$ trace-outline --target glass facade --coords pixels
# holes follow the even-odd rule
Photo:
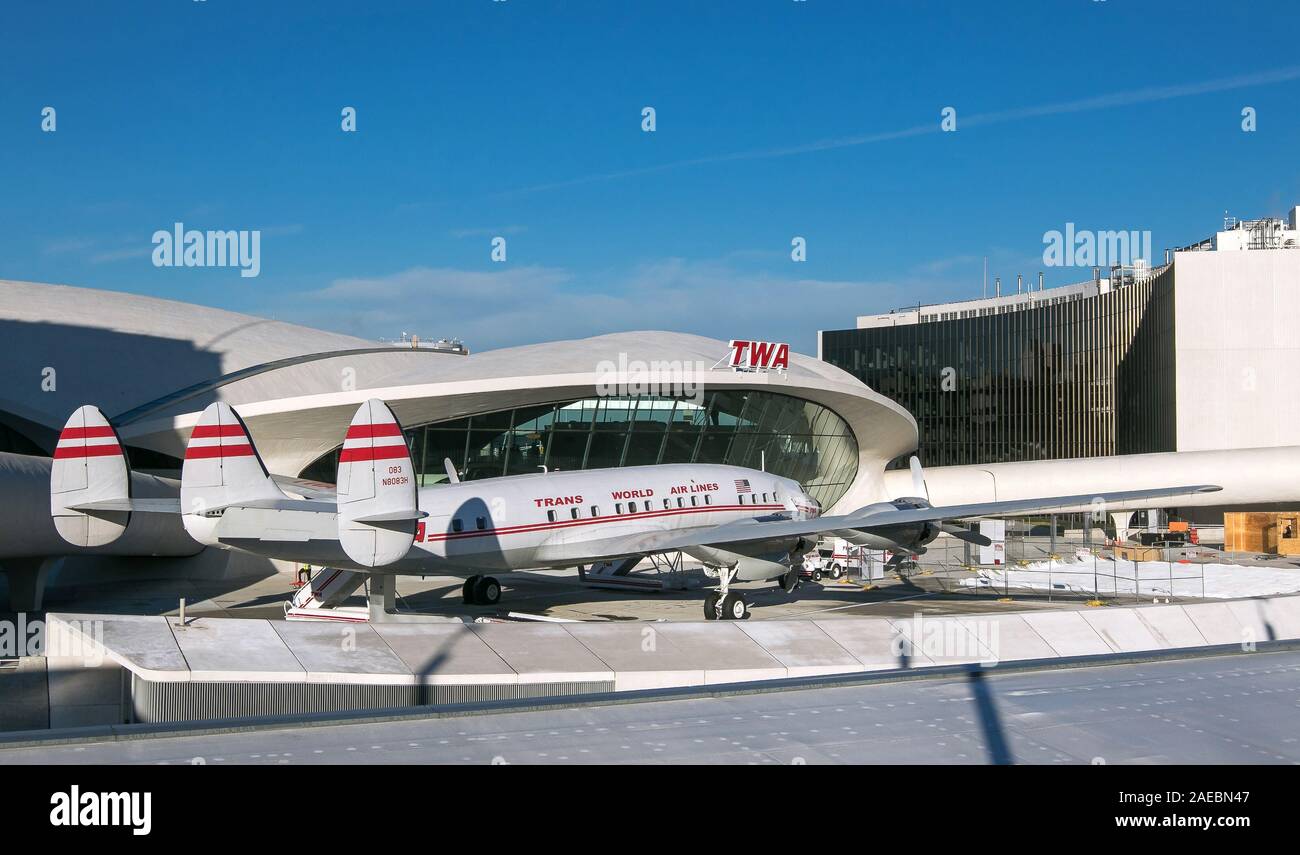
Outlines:
[[[710,391],[697,400],[649,396],[588,398],[505,410],[407,428],[406,434],[421,486],[446,481],[443,459],[451,458],[463,480],[536,472],[542,468],[569,470],[669,463],[717,463],[759,468],[796,480],[826,508],[846,492],[857,472],[858,444],[845,421],[825,407],[789,396],[756,391]],[[302,470],[301,477],[333,483],[336,478],[337,448]]]
[[[1026,307],[1002,305],[1000,313],[887,327],[822,332],[822,358],[858,377],[875,390],[903,405],[918,421],[921,462],[933,466],[1087,457],[1175,450],[1173,267],[1155,277],[1099,294]]]

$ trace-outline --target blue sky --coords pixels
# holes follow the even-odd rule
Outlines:
[[[852,326],[855,314],[979,294],[982,258],[1007,282],[1042,269],[1043,232],[1063,228],[1151,230],[1156,254],[1214,232],[1226,210],[1240,216],[1281,215],[1300,200],[1300,13],[1287,6],[1105,0],[1041,2],[546,2],[527,0],[361,4],[167,0],[163,2],[22,4],[6,7],[0,52],[0,278],[76,284],[181,299],[376,338],[461,336],[475,349],[645,327],[785,341],[811,353],[817,329]],[[196,229],[261,229],[261,275],[243,279],[232,269],[156,268],[150,235],[178,221]],[[957,132],[939,132],[940,110],[957,109]],[[1054,269],[1048,284],[1084,279],[1086,271]],[[357,133],[339,128],[344,106],[357,108]],[[789,258],[793,236],[807,239],[807,262]],[[495,234],[508,241],[504,264],[489,259]],[[40,131],[45,106],[57,109],[57,131]],[[645,105],[658,112],[655,133],[640,130]],[[1256,109],[1258,131],[1243,133],[1241,110]]]

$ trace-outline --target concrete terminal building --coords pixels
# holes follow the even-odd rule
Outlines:
[[[1165,265],[1118,267],[1073,284],[1043,289],[1041,276],[1013,284],[1004,280],[987,298],[908,308],[858,317],[855,329],[821,331],[818,355],[904,406],[918,421],[920,456],[927,466],[968,466],[1151,453],[1274,448],[1300,444],[1300,401],[1295,382],[1300,353],[1300,210],[1297,206],[1285,220],[1226,221],[1224,230],[1201,242],[1169,253]]]
[[[430,486],[445,478],[445,458],[468,480],[548,469],[606,468],[659,463],[721,463],[760,468],[797,480],[831,514],[916,493],[907,471],[886,471],[886,464],[918,448],[918,423],[903,405],[874,389],[860,359],[842,355],[845,368],[795,353],[782,371],[728,368],[729,342],[670,332],[630,332],[467,354],[455,348],[378,343],[281,322],[150,297],[56,285],[0,281],[0,345],[7,376],[0,392],[0,564],[17,599],[31,608],[56,567],[61,580],[143,576],[142,558],[156,560],[160,571],[221,578],[272,573],[270,562],[243,553],[204,549],[187,536],[175,515],[135,514],[123,538],[98,550],[77,550],[59,538],[48,515],[50,454],[68,414],[84,403],[97,404],[117,429],[134,470],[134,496],[176,496],[181,456],[200,411],[217,399],[238,407],[270,472],[292,478],[332,482],[337,451],[356,407],[369,398],[385,399],[403,424],[420,480]],[[1266,505],[1300,500],[1300,450],[1285,447],[1298,403],[1285,393],[1295,347],[1300,252],[1180,252],[1173,267],[1079,300],[949,322],[917,317],[909,327],[925,332],[967,323],[992,347],[1011,319],[1060,317],[1048,313],[1111,296],[1130,314],[1130,339],[1143,339],[1143,318],[1168,317],[1181,333],[1172,344],[1158,331],[1146,336],[1157,363],[1176,365],[1175,425],[1160,421],[1133,450],[1255,448],[1248,454],[1219,450],[1095,459],[1123,446],[1112,437],[1090,445],[1058,441],[1045,455],[1069,459],[976,466],[936,466],[927,458],[926,491],[935,505],[1205,484],[1222,484],[1224,493],[1188,497],[1192,505],[1214,495],[1227,504]],[[1022,365],[1049,360],[1063,370],[1047,373],[1058,391],[1078,373],[1061,341],[1025,337],[1012,343],[1035,342]],[[1062,423],[1061,401],[1038,404],[1038,424],[1007,410],[1018,431]],[[934,362],[895,362],[880,377],[885,387],[915,368],[924,391]],[[991,419],[1012,397],[939,399],[937,405],[982,401]],[[1147,308],[1177,274],[1177,301],[1152,313]],[[1135,382],[1165,383],[1166,375],[1134,366]],[[932,413],[921,411],[920,443],[931,441]],[[987,364],[1022,380],[1007,355]],[[1134,348],[1107,351],[1122,371]],[[851,353],[822,336],[825,354]],[[1090,395],[1100,394],[1108,378],[1090,379]],[[1097,406],[1123,416],[1125,408],[1104,401]],[[1254,324],[1248,334],[1231,326],[1238,319]],[[1221,260],[1230,253],[1246,259],[1244,267]],[[1233,385],[1249,368],[1254,385]],[[969,453],[983,454],[977,434]]]
[[[58,286],[0,282],[0,341],[9,375],[0,403],[0,431],[8,450],[49,453],[68,414],[83,403],[96,403],[117,427],[136,469],[175,475],[191,428],[201,410],[214,400],[227,401],[241,412],[270,471],[332,482],[334,458],[356,406],[372,396],[387,400],[406,429],[416,467],[426,485],[443,479],[446,457],[469,479],[538,471],[541,466],[564,470],[662,463],[726,463],[767,469],[798,480],[828,509],[859,487],[869,473],[858,463],[906,452],[914,440],[914,424],[901,408],[837,368],[796,353],[782,372],[740,372],[718,367],[728,354],[728,342],[669,332],[629,332],[464,355],[428,347],[385,345],[270,320],[130,294]]]
[[[906,453],[915,443],[915,422],[902,408],[846,373],[811,357],[792,353],[787,371],[753,372],[720,367],[729,353],[728,342],[669,332],[630,332],[470,354],[411,343],[387,345],[257,317],[138,295],[36,283],[0,282],[0,338],[7,378],[0,396],[0,530],[0,561],[12,572],[69,552],[48,519],[48,456],[69,413],[86,402],[98,405],[114,424],[128,450],[140,496],[174,493],[184,447],[201,410],[214,400],[225,400],[240,411],[271,473],[332,482],[337,453],[356,406],[372,396],[386,400],[405,427],[416,468],[425,486],[445,479],[444,459],[450,458],[465,480],[557,468],[562,470],[703,461],[761,468],[798,480],[826,509],[857,507],[882,495],[881,461]],[[133,531],[102,553],[182,556],[200,551],[176,522],[158,519],[147,533]],[[216,573],[248,572],[248,557],[217,562]]]

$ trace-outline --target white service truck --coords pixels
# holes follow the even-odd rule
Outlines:
[[[827,576],[837,581],[852,570],[861,574],[863,548],[849,543],[841,538],[823,538],[816,549],[804,557],[802,575],[816,582]]]

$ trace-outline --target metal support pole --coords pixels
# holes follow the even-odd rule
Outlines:
[[[1049,602],[1053,602],[1053,597],[1054,587],[1053,582],[1054,560],[1049,552],[1048,559],[1048,598]]]

